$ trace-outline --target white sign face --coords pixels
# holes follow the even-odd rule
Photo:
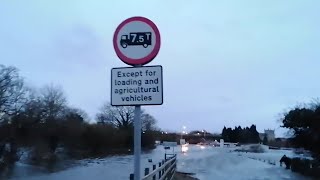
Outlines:
[[[186,143],[185,139],[180,139],[180,145],[182,145],[186,144]]]
[[[122,68],[113,68],[111,71],[111,105],[116,106],[123,106],[146,105],[161,105],[163,102],[163,91],[162,66],[143,66],[145,67]]]
[[[177,142],[172,142],[164,141],[163,144],[163,146],[168,147],[173,147],[177,146]]]
[[[139,17],[133,17],[126,20],[119,25],[116,30],[114,34],[113,44],[117,55],[124,62],[130,65],[141,65],[145,64],[149,62],[158,54],[160,47],[160,34],[158,29],[154,23],[147,18]]]

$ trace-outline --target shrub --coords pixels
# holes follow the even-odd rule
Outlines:
[[[318,178],[320,177],[319,166],[319,162],[318,162],[314,160],[313,161],[308,159],[293,158],[292,161],[291,165],[291,169],[294,173],[295,172],[302,174],[306,176],[309,176]]]
[[[147,131],[143,133],[142,134],[142,147],[145,148],[154,148],[155,144],[154,143],[156,139],[156,132],[152,131]]]

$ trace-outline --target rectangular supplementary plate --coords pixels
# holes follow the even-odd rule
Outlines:
[[[144,66],[140,67],[135,67],[113,68],[111,71],[111,105],[116,106],[124,106],[147,105],[159,105],[163,104],[163,83],[162,66]]]

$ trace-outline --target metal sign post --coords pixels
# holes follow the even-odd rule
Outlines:
[[[140,175],[141,175],[140,171],[141,167],[141,128],[142,124],[141,119],[141,105],[136,105],[134,111],[134,180],[139,180],[141,179]],[[135,65],[135,67],[142,67],[139,65]]]
[[[139,105],[135,106],[134,115],[134,179],[136,180],[136,179],[140,180],[141,179],[140,177],[141,161],[140,163],[141,155],[141,107],[142,106]]]
[[[159,30],[151,20],[143,17],[132,17],[122,22],[116,29],[113,39],[113,46],[118,57],[126,64],[134,66],[133,68],[113,68],[111,71],[111,105],[116,106],[135,106],[134,115],[134,180],[141,180],[141,176],[140,172],[141,166],[141,105],[161,105],[163,102],[162,75],[162,66],[151,66],[145,67],[141,66],[150,62],[155,58],[159,51],[161,42]]]

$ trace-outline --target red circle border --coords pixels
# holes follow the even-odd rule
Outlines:
[[[143,17],[135,16],[137,17],[132,17],[125,20],[116,28],[113,38],[113,45],[116,53],[119,58],[125,63],[129,65],[143,65],[148,63],[152,61],[157,55],[160,49],[161,44],[161,40],[160,33],[156,25],[150,20],[144,17]],[[156,43],[153,50],[152,49],[151,53],[144,57],[139,59],[136,59],[130,58],[124,55],[120,50],[117,44],[117,37],[120,30],[128,23],[132,22],[133,21],[139,21],[143,22],[147,24],[152,28],[155,33],[156,41]]]

